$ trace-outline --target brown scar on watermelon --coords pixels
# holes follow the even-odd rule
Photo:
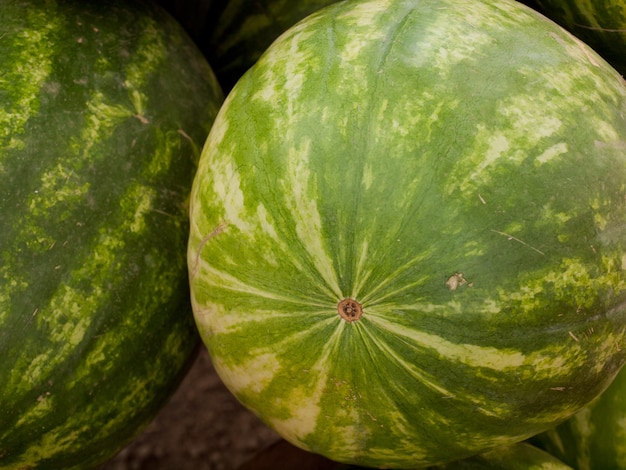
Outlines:
[[[194,266],[190,277],[195,277],[199,263],[200,255],[206,243],[211,239],[223,232],[224,232],[228,225],[225,221],[217,227],[202,239],[195,254]]]

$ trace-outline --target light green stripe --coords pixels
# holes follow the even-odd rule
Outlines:
[[[51,72],[51,61],[57,52],[54,47],[55,42],[53,38],[62,26],[64,19],[58,16],[53,9],[44,14],[36,9],[24,9],[23,13],[27,18],[24,23],[31,27],[25,29],[6,31],[0,30],[0,46],[7,51],[19,51],[19,57],[5,56],[5,60],[9,60],[0,75],[0,89],[9,94],[11,107],[0,106],[0,149],[6,150],[13,148],[22,148],[23,142],[20,137],[29,118],[38,112],[39,106],[39,92]]]
[[[224,333],[230,333],[238,331],[245,331],[249,326],[251,322],[262,325],[264,321],[283,318],[297,320],[299,315],[299,308],[304,307],[322,308],[326,306],[303,300],[281,297],[271,292],[250,290],[246,287],[239,292],[249,294],[274,301],[283,302],[286,306],[283,311],[255,309],[250,311],[233,309],[228,309],[218,304],[199,304],[196,297],[192,295],[192,300],[194,304],[196,315],[196,320],[205,334],[209,335]],[[317,311],[307,311],[307,315],[324,314],[324,310]],[[220,288],[219,284],[214,284],[214,288]],[[334,316],[331,310],[330,317]]]
[[[308,435],[315,432],[319,418],[323,412],[321,402],[325,394],[332,393],[334,388],[331,384],[333,379],[329,374],[328,364],[336,345],[340,341],[342,327],[335,329],[325,345],[320,352],[319,358],[310,368],[306,370],[307,380],[300,385],[296,385],[287,392],[284,397],[277,397],[276,403],[282,403],[284,399],[291,416],[285,418],[272,418],[271,423],[285,438],[302,446],[306,447],[304,440]],[[344,438],[338,437],[338,444],[343,446],[347,449],[358,447],[358,443],[351,441],[349,434]]]
[[[442,356],[448,361],[455,362],[459,361],[472,367],[484,367],[499,371],[503,371],[509,368],[515,369],[528,362],[528,358],[520,351],[512,350],[505,350],[492,347],[487,347],[470,344],[456,343],[448,341],[441,337],[417,330],[405,328],[376,315],[370,315],[371,321],[386,330],[401,338],[405,338],[420,347],[431,349]]]
[[[383,302],[390,298],[396,297],[400,294],[415,289],[430,279],[427,275],[423,275],[414,279],[410,282],[404,283],[398,283],[398,279],[417,265],[424,261],[428,257],[429,253],[421,253],[416,257],[401,265],[394,271],[388,273],[382,281],[376,285],[372,286],[370,285],[368,291],[364,292],[358,291],[353,298],[358,299],[365,305]],[[389,289],[395,285],[399,285],[398,289]]]
[[[53,37],[63,25],[63,18],[58,17],[52,9],[45,14],[33,9],[25,8],[22,14],[27,16],[27,23],[33,27],[7,31],[0,29],[0,48],[13,52],[20,51],[17,57],[5,54],[3,59],[10,62],[6,64],[0,59],[4,65],[0,74],[0,88],[2,92],[0,103],[0,177],[6,174],[5,158],[10,150],[23,148],[24,144],[22,137],[26,123],[39,109],[39,92],[50,74],[53,58],[56,53]],[[11,268],[10,257],[15,254],[3,253],[3,261],[0,265],[0,286],[5,287],[0,290],[0,324],[4,323],[11,311],[11,300],[12,292],[21,291],[28,288],[28,282]],[[40,233],[34,245],[49,245],[49,241]]]
[[[225,219],[228,225],[237,227],[242,232],[246,233],[255,230],[247,221],[244,221],[246,210],[244,196],[241,187],[240,175],[233,163],[227,160],[217,162],[210,168],[214,175],[214,185],[213,189],[215,193],[220,200],[224,201]]]

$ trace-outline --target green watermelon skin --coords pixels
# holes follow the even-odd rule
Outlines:
[[[385,468],[408,468],[446,463],[530,437],[568,418],[605,390],[624,363],[626,226],[626,87],[621,76],[583,43],[538,13],[513,1],[376,0],[341,2],[319,11],[283,34],[229,93],[205,145],[191,195],[191,228],[188,254],[194,315],[219,375],[238,399],[293,444],[339,462]]]
[[[622,469],[626,467],[626,374],[622,370],[608,388],[598,399],[571,418],[555,428],[533,438],[533,442],[579,470],[608,469]]]
[[[537,0],[536,8],[541,12],[574,34],[593,48],[619,71],[622,75],[626,75],[626,0]]]
[[[142,1],[114,1],[93,2],[14,0],[0,4],[0,275],[0,469],[55,468],[90,468],[113,456],[149,422],[177,386],[199,344],[189,300],[185,252],[188,233],[188,198],[200,151],[223,97],[208,63],[179,25],[162,10]]]

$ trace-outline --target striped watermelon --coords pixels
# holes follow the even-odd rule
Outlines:
[[[188,256],[195,319],[221,378],[238,399],[293,444],[340,462],[386,468],[407,468],[440,464],[528,438],[571,416],[604,391],[624,363],[626,351],[626,86],[618,73],[579,40],[530,8],[507,0],[358,0],[337,3],[317,12],[281,36],[229,94],[205,145],[191,195],[191,229]]]
[[[537,9],[550,18],[573,33],[592,47],[619,71],[622,75],[626,75],[626,0],[537,0]]]
[[[154,415],[176,387],[199,341],[189,303],[185,252],[188,230],[188,197],[199,153],[223,97],[207,62],[173,19],[148,2],[120,0],[97,2],[18,0],[0,3],[0,469],[68,469],[93,467],[121,449]]]
[[[598,399],[568,420],[554,429],[540,435],[532,439],[539,445],[579,470],[612,469],[621,469],[626,468],[626,370],[622,370],[607,390]]]

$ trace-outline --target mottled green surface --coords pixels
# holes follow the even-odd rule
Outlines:
[[[626,469],[626,371],[622,371],[600,398],[568,420],[555,428],[534,438],[536,443],[579,470],[614,469]]]
[[[342,462],[396,468],[442,463],[530,437],[575,413],[608,386],[625,359],[626,305],[626,88],[621,77],[585,45],[529,8],[508,1],[434,0],[375,0],[337,3],[284,34],[230,93],[206,144],[191,199],[192,226],[188,256],[196,321],[221,376],[238,398],[294,444]],[[363,317],[348,323],[337,314],[337,302],[349,297],[363,304]]]
[[[84,468],[97,464],[117,452],[151,419],[176,386],[198,341],[189,307],[185,253],[188,229],[187,200],[199,153],[223,97],[209,67],[177,23],[149,3],[113,1],[95,2],[10,0],[0,6],[0,468]]]
[[[547,16],[573,33],[591,46],[617,69],[622,75],[626,75],[626,0],[537,0],[537,9]]]

